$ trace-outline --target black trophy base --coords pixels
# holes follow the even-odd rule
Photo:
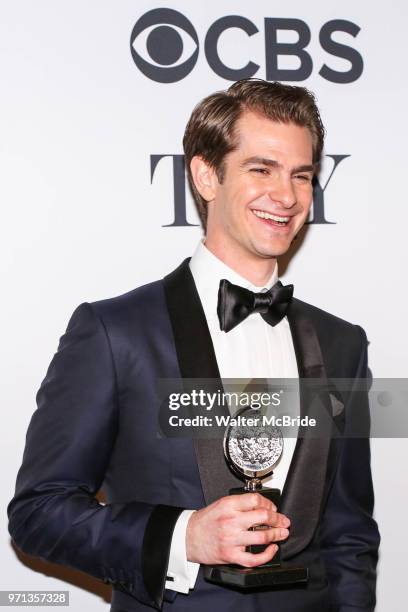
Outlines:
[[[308,579],[308,569],[303,567],[287,566],[282,565],[273,567],[264,566],[256,568],[246,568],[229,565],[204,566],[204,576],[206,580],[226,586],[230,586],[245,589],[251,589],[264,587],[285,586],[306,583]]]

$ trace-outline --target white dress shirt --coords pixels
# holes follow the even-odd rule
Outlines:
[[[255,286],[221,261],[205,247],[201,240],[190,262],[190,269],[194,279],[203,308],[209,329],[221,378],[226,379],[248,379],[261,378],[270,379],[283,378],[298,379],[298,372],[296,358],[288,321],[286,317],[273,327],[267,323],[258,313],[253,313],[228,333],[221,332],[217,312],[218,293],[220,280],[225,279],[232,283],[255,292],[270,289],[278,280],[277,266],[268,282],[262,287]],[[185,593],[194,587],[198,572],[199,564],[187,561],[185,542],[187,523],[194,510],[186,510],[181,513],[175,527],[172,540],[167,576],[173,579],[166,581],[166,588]],[[296,436],[284,439],[284,451],[271,477],[263,481],[263,485],[283,489],[296,443]]]

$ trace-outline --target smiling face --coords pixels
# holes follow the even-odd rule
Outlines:
[[[314,170],[312,159],[312,137],[309,129],[291,123],[287,124],[278,123],[253,112],[244,112],[238,121],[236,127],[238,147],[225,157],[223,179],[220,183],[214,170],[198,157],[192,163],[192,171],[197,187],[208,203],[208,215],[206,245],[215,255],[247,278],[267,276],[272,272],[277,257],[287,251],[295,236],[306,221],[312,200],[312,181]]]

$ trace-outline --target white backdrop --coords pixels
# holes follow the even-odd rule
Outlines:
[[[348,155],[336,168],[324,193],[325,218],[336,224],[312,224],[283,278],[294,283],[297,296],[364,327],[370,340],[370,367],[376,377],[406,377],[405,275],[405,228],[408,220],[405,187],[407,169],[406,74],[406,24],[408,9],[405,0],[390,0],[386,5],[343,0],[340,4],[321,0],[306,4],[300,0],[281,3],[219,0],[215,3],[87,0],[2,0],[0,26],[1,93],[0,100],[0,193],[2,209],[2,359],[3,438],[1,448],[3,518],[1,522],[0,589],[69,589],[72,610],[102,611],[109,608],[92,582],[82,582],[48,566],[15,556],[7,531],[5,509],[13,494],[15,479],[21,460],[26,429],[35,405],[35,394],[73,310],[79,303],[114,296],[165,274],[192,252],[201,234],[199,226],[164,227],[174,221],[171,157],[160,161],[150,181],[150,155],[182,154],[181,137],[193,105],[204,96],[231,83],[211,70],[203,50],[207,29],[219,18],[235,14],[248,19],[259,31],[251,37],[236,28],[226,31],[219,39],[219,56],[231,69],[245,66],[249,60],[259,64],[258,77],[265,78],[265,17],[301,19],[312,31],[307,51],[313,60],[312,74],[303,83],[316,93],[328,134],[325,154]],[[405,440],[377,440],[373,442],[373,469],[376,491],[376,515],[382,535],[377,611],[385,612],[401,611],[404,584],[407,537],[404,507],[408,504]],[[176,82],[162,84],[142,74],[131,57],[129,40],[133,26],[145,12],[165,6],[181,13],[193,24],[199,43],[198,61],[188,75]],[[350,71],[350,62],[328,53],[318,41],[322,26],[335,18],[355,23],[360,30],[356,36],[337,32],[332,39],[358,51],[365,65],[361,76],[352,83],[334,83],[318,74],[324,63],[339,73]],[[279,68],[296,69],[300,63],[295,57],[280,57]],[[188,222],[199,223],[191,200],[186,201]],[[137,52],[149,60],[145,35],[138,40]],[[321,179],[323,186],[332,170],[332,159],[327,157]],[[183,42],[186,59],[196,49],[193,39]],[[278,41],[296,41],[296,33],[280,32]]]

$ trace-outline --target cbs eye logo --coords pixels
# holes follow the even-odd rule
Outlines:
[[[190,21],[183,15],[175,10],[164,8],[150,10],[139,19],[132,30],[130,43],[131,53],[135,64],[144,75],[151,79],[161,83],[172,83],[183,79],[191,72],[198,58],[199,43],[196,31]]]
[[[193,69],[197,61],[199,50],[199,42],[196,30],[190,21],[178,11],[167,8],[158,8],[149,11],[140,17],[133,28],[130,41],[130,47],[133,60],[140,71],[151,80],[162,83],[173,83],[184,79]],[[265,17],[263,35],[265,66],[265,78],[269,81],[303,81],[309,78],[316,66],[311,55],[306,49],[313,38],[311,29],[305,21],[297,18]],[[329,56],[340,58],[345,69],[338,69],[330,66],[330,61],[322,65],[318,73],[324,79],[331,82],[345,84],[357,80],[363,72],[363,59],[360,53],[347,43],[350,36],[356,38],[361,28],[350,20],[334,19],[323,24],[315,41]],[[261,67],[252,61],[239,68],[228,67],[220,57],[218,47],[223,33],[233,28],[239,30],[241,35],[249,37],[260,34],[258,27],[246,17],[237,15],[228,15],[220,18],[210,25],[205,36],[204,45],[205,57],[209,66],[218,76],[231,81],[253,77]],[[285,56],[297,59],[298,68],[280,68],[280,59]],[[282,42],[280,32],[291,32],[292,42]]]

